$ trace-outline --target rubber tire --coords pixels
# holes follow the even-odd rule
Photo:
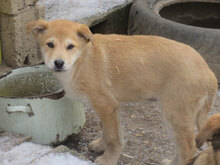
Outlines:
[[[129,15],[128,30],[128,35],[156,35],[161,36],[181,42],[187,44],[191,46],[199,52],[204,58],[216,75],[220,83],[220,29],[215,29],[196,27],[174,22],[161,17],[155,12],[156,4],[165,0],[137,0],[132,4]],[[167,0],[164,3],[169,3],[174,0]],[[175,0],[177,3],[177,1],[181,2],[181,0]],[[206,2],[210,2],[209,0]],[[205,0],[200,0],[203,1]]]

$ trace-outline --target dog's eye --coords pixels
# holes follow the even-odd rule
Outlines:
[[[70,44],[71,45],[68,45],[67,49],[70,50],[74,48],[74,45]]]
[[[54,48],[54,44],[52,42],[48,42],[50,43],[47,43],[48,47],[50,48]]]

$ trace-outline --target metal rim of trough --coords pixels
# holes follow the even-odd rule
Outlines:
[[[39,95],[33,96],[0,96],[0,98],[18,99],[25,99],[23,98],[32,99],[41,99],[46,98],[55,100],[64,97],[65,93],[66,92],[62,89],[60,89],[51,93]],[[21,68],[15,69],[1,75],[0,76],[0,80],[4,78],[13,73],[14,70],[18,70],[30,67],[37,68],[38,68],[44,64],[44,63],[39,64],[41,65],[26,66]]]

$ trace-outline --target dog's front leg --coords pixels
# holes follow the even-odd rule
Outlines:
[[[95,110],[99,116],[103,125],[103,135],[102,139],[99,139],[91,143],[93,144],[90,145],[98,145],[95,147],[101,148],[105,147],[104,148],[105,151],[103,155],[97,158],[95,161],[97,164],[106,165],[116,165],[119,158],[121,154],[123,147],[122,131],[121,129],[119,115],[119,110],[116,109],[111,106],[104,106],[103,109],[99,107],[96,107]]]

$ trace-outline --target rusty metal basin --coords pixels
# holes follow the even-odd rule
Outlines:
[[[12,70],[12,72],[4,74],[0,78],[0,127],[6,131],[10,131],[28,136],[32,136],[32,141],[36,143],[43,144],[47,144],[56,143],[64,140],[67,136],[72,134],[76,134],[80,131],[83,126],[85,122],[85,118],[84,107],[81,103],[77,102],[73,102],[65,97],[65,93],[59,83],[55,78],[51,72],[43,65],[38,65],[40,66],[28,67]]]

